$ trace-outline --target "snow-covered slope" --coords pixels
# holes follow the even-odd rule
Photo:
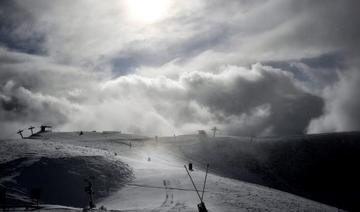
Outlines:
[[[95,199],[97,199],[108,196],[111,192],[119,189],[134,177],[131,169],[128,165],[113,157],[106,151],[90,148],[52,142],[48,140],[36,140],[25,139],[21,140],[8,140],[0,142],[1,147],[0,152],[0,168],[1,172],[0,183],[1,187],[5,187],[8,198],[7,203],[15,206],[30,202],[29,195],[32,189],[40,189],[42,202],[53,204],[59,204],[71,206],[82,207],[86,206],[88,202],[88,198],[84,190],[86,184],[86,180],[91,180],[96,187]]]
[[[360,194],[360,173],[355,171],[360,159],[360,132],[348,132],[346,133],[318,134],[314,135],[258,138],[240,137],[202,137],[198,139],[202,142],[187,142],[187,145],[181,145],[182,137],[177,138],[176,145],[168,146],[174,151],[195,162],[206,163],[211,163],[211,167],[213,172],[223,176],[254,183],[282,190],[335,206],[353,211],[359,211],[358,197]]]
[[[206,161],[193,161],[174,149],[175,145],[184,147],[201,141],[195,136],[189,136],[161,138],[157,141],[153,140],[144,140],[144,137],[125,135],[118,133],[106,133],[86,132],[80,136],[77,132],[71,133],[50,133],[40,134],[37,139],[9,140],[1,142],[0,159],[2,165],[7,164],[7,168],[20,167],[11,172],[2,173],[0,181],[3,186],[5,182],[12,182],[11,186],[18,185],[19,175],[31,180],[21,167],[31,167],[38,171],[47,175],[53,174],[52,178],[59,176],[59,181],[73,180],[65,177],[70,173],[83,173],[79,170],[84,169],[84,175],[93,174],[93,178],[101,182],[94,183],[95,193],[100,192],[107,188],[116,188],[102,196],[98,196],[96,202],[98,207],[102,205],[109,209],[125,211],[197,211],[197,205],[200,201],[195,192],[183,165],[191,161],[195,164],[195,169],[191,174],[198,189],[202,189],[205,174],[204,167],[199,167]],[[204,201],[209,211],[336,211],[336,209],[325,205],[287,193],[265,187],[247,183],[214,174],[211,170],[207,180],[204,196]],[[55,188],[52,192],[60,194],[65,189]],[[111,185],[96,189],[96,185],[105,185],[109,180]],[[43,198],[44,203],[60,204],[60,202],[50,202]],[[57,173],[59,169],[65,175],[60,177]],[[16,166],[9,166],[9,163],[14,163],[19,160]],[[48,169],[43,163],[51,166],[51,173]],[[69,186],[68,191],[72,190],[75,186]],[[35,181],[25,182],[29,185]],[[66,204],[70,206],[78,206],[74,204]],[[78,182],[71,185],[82,184]],[[61,168],[55,168],[60,164]]]

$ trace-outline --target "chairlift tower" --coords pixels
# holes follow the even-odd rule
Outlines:
[[[23,140],[24,138],[22,134],[23,130],[20,130],[16,133],[20,135]]]
[[[31,135],[33,135],[33,129],[36,127],[31,126],[27,129],[31,131]]]
[[[210,130],[213,131],[213,137],[215,137],[216,133],[219,129],[215,126],[216,127],[214,127]]]

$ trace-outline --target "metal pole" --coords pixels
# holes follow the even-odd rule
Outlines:
[[[208,171],[209,165],[209,164],[207,164],[206,172],[205,179],[203,186],[202,194],[201,199],[202,202],[203,198],[206,182],[207,178]]]
[[[201,198],[197,189],[191,176],[186,166],[187,165],[184,165],[185,169],[186,169],[187,173],[188,174],[193,185],[200,200],[202,203],[202,198]]]

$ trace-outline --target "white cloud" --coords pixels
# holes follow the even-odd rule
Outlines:
[[[358,97],[358,86],[360,83],[360,74],[358,70],[352,70],[341,77],[340,81],[334,86],[328,87],[324,90],[324,97],[326,101],[325,113],[320,117],[316,119],[312,120],[308,128],[308,132],[311,133],[349,131],[354,131],[360,129],[360,110],[359,112],[360,105],[360,101]]]
[[[224,66],[216,73],[193,71],[181,74],[179,78],[172,79],[165,76],[151,77],[146,77],[138,75],[130,75],[122,76],[112,79],[89,72],[67,66],[59,65],[44,57],[36,56],[27,56],[2,49],[4,54],[0,68],[4,70],[0,73],[2,86],[0,90],[1,98],[1,124],[3,128],[17,122],[19,127],[34,123],[50,123],[64,130],[119,130],[150,134],[172,135],[174,133],[194,133],[198,129],[208,129],[213,126],[219,126],[224,133],[239,134],[244,134],[250,131],[260,134],[298,133],[304,130],[309,120],[317,116],[322,105],[319,98],[305,92],[296,85],[296,81],[290,73],[259,64],[253,65],[251,69],[235,66]],[[300,109],[310,103],[311,107],[306,109],[307,116],[301,115],[299,111],[293,112],[291,106],[296,103]],[[274,119],[282,113],[300,120],[292,124],[286,124],[286,117]],[[292,127],[284,129],[284,125]],[[283,106],[289,104],[289,108]]]

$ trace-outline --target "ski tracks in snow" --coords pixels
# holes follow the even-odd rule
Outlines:
[[[152,210],[152,212],[157,212],[174,211],[172,212],[189,211],[185,209],[188,209],[185,202],[177,201],[175,197],[175,192],[177,191],[172,188],[174,182],[169,181],[171,180],[165,180],[164,178],[163,182],[165,194],[165,196],[164,200],[161,205],[157,208]]]
[[[153,212],[164,211],[168,211],[174,204],[174,193],[172,189],[169,189],[169,188],[171,185],[170,180],[165,180],[164,178],[163,182],[165,193],[165,198],[161,205],[155,210],[153,210]]]

